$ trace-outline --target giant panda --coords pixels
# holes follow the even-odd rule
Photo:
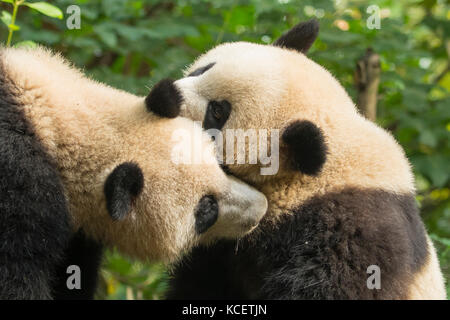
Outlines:
[[[319,33],[316,19],[299,24],[270,45],[241,42],[222,44],[202,55],[188,68],[185,77],[176,81],[173,86],[183,98],[181,114],[202,123],[206,129],[222,130],[224,162],[228,155],[235,161],[238,148],[237,140],[231,141],[225,133],[232,129],[267,129],[269,136],[279,132],[279,144],[266,147],[279,153],[279,166],[273,175],[262,174],[263,164],[225,162],[228,172],[242,179],[263,192],[269,201],[269,209],[256,231],[239,241],[222,241],[211,247],[199,247],[174,268],[167,297],[171,299],[190,298],[213,299],[445,299],[444,283],[435,250],[421,220],[415,200],[415,190],[411,168],[402,149],[390,134],[359,114],[353,102],[338,81],[325,69],[306,57],[306,53]],[[251,146],[249,138],[242,148],[249,155]]]
[[[162,82],[151,91],[148,97],[138,97],[90,80],[58,56],[43,48],[33,50],[0,48],[0,299],[36,299],[91,298],[94,292],[102,246],[114,247],[127,256],[144,260],[172,262],[199,243],[208,243],[220,237],[229,238],[241,237],[255,227],[266,211],[267,201],[264,195],[233,177],[227,176],[216,161],[213,142],[200,126],[185,118],[175,117],[179,102],[166,92],[167,85]],[[178,162],[174,151],[179,143],[174,137],[177,130],[189,138],[193,145],[201,145],[203,158],[200,163]],[[81,290],[69,290],[66,285],[68,265],[77,264],[81,269]]]

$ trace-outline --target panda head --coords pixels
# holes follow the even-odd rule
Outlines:
[[[270,46],[245,42],[224,43],[201,55],[187,70],[184,77],[176,81],[175,85],[181,94],[181,115],[202,122],[205,129],[221,129],[223,141],[215,140],[222,143],[223,160],[232,174],[256,186],[266,194],[275,193],[269,202],[274,203],[280,198],[298,198],[300,192],[305,196],[346,185],[393,190],[411,190],[412,180],[408,164],[401,148],[389,134],[361,116],[345,90],[329,72],[306,56],[308,50],[318,35],[319,26],[315,19],[297,25],[283,35]],[[279,151],[269,161],[278,160],[275,164],[263,161],[266,154],[271,156],[271,151]],[[289,183],[289,190],[297,190],[295,196],[273,191],[286,189]],[[274,169],[267,174],[262,170],[270,166]],[[244,139],[239,143],[239,132]],[[229,128],[234,130],[228,137]],[[267,193],[264,188],[272,188]]]
[[[172,262],[198,244],[206,244],[221,238],[233,239],[241,237],[253,230],[267,211],[267,201],[264,195],[241,181],[224,173],[215,159],[214,144],[200,126],[187,119],[166,119],[155,117],[151,127],[141,129],[145,131],[138,138],[145,143],[134,144],[136,152],[131,156],[129,161],[121,162],[106,172],[103,187],[106,208],[110,218],[107,223],[110,228],[108,235],[112,235],[114,244],[123,252],[127,252],[141,259],[161,260],[167,262]],[[201,144],[202,162],[196,163],[177,161],[177,148],[191,140],[195,144]],[[175,132],[181,133],[183,139],[179,140],[180,135]],[[151,134],[144,134],[146,129]],[[198,146],[188,146],[193,149]],[[149,143],[149,139],[156,140]]]
[[[112,145],[105,145],[96,153],[107,154],[110,159],[112,151],[117,152],[113,160],[89,183],[90,193],[101,195],[94,201],[86,201],[87,192],[79,192],[80,186],[68,185],[72,202],[76,204],[75,225],[83,228],[88,235],[133,257],[143,260],[173,262],[198,244],[207,244],[221,238],[232,239],[242,237],[254,229],[267,211],[267,200],[263,194],[239,180],[224,173],[216,160],[214,143],[199,125],[189,119],[177,117],[173,108],[179,102],[173,95],[173,85],[161,83],[155,86],[145,101],[140,98],[134,106],[121,107],[118,115],[109,114],[108,120],[117,131],[110,135]],[[90,154],[91,159],[98,155]]]
[[[64,189],[74,230],[83,229],[86,235],[111,247],[116,247],[124,254],[141,259],[172,261],[197,244],[210,242],[220,238],[238,238],[249,232],[256,226],[267,210],[267,201],[264,195],[242,182],[225,174],[216,160],[214,144],[201,126],[186,118],[177,117],[180,109],[181,97],[171,81],[164,81],[155,86],[146,99],[98,83],[87,78],[57,55],[44,48],[39,47],[32,50],[13,48],[1,50],[0,66],[7,82],[2,84],[15,100],[14,104],[21,107],[58,172]],[[72,94],[74,82],[77,94]],[[188,155],[201,156],[200,160]]]
[[[260,178],[260,165],[242,164],[233,164],[226,161],[230,155],[226,145],[230,143],[226,133],[228,129],[241,130],[255,129],[253,138],[259,142],[263,128],[267,133],[268,150],[270,147],[270,138],[274,129],[278,130],[280,139],[280,161],[278,170],[274,176],[289,175],[293,171],[312,176],[319,174],[325,162],[327,151],[325,135],[317,120],[321,115],[321,109],[333,108],[327,100],[322,97],[331,93],[345,97],[341,89],[327,72],[310,60],[304,55],[315,40],[318,30],[318,24],[315,19],[296,26],[270,46],[244,42],[228,43],[220,45],[201,56],[189,67],[184,78],[177,80],[175,84],[182,95],[181,114],[197,121],[201,121],[205,129],[222,129],[224,142],[224,161],[231,172],[253,181]],[[236,161],[239,157],[236,153],[239,148],[235,146],[233,156]],[[251,148],[249,137],[245,148]],[[235,143],[239,142],[235,135]],[[251,151],[246,149],[247,155]]]

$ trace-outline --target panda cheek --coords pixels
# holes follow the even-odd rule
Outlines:
[[[195,214],[194,212],[195,220],[195,230],[197,234],[201,234],[205,232],[213,225],[214,225],[218,218],[219,210],[218,203],[214,196],[210,195],[206,195],[201,198],[195,209]]]

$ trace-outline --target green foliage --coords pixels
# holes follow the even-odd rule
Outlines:
[[[241,0],[237,1],[215,0],[184,0],[176,1],[144,0],[57,0],[51,2],[64,11],[69,5],[76,4],[81,7],[81,30],[68,30],[64,20],[56,20],[49,17],[61,17],[60,13],[43,5],[34,5],[34,9],[49,16],[41,15],[22,6],[18,16],[21,26],[16,32],[18,38],[43,44],[60,51],[94,78],[119,88],[144,96],[151,85],[165,77],[180,77],[182,71],[196,56],[222,42],[242,40],[261,43],[270,43],[296,22],[315,16],[320,18],[321,32],[310,53],[310,57],[330,70],[341,82],[355,99],[353,76],[356,61],[369,46],[381,55],[382,73],[378,111],[378,123],[393,133],[405,150],[414,167],[419,201],[425,223],[439,251],[439,258],[448,283],[450,282],[450,95],[449,52],[450,11],[446,1],[428,0],[373,0],[369,1],[353,0],[340,1],[322,0]],[[111,251],[107,256],[103,274],[104,284],[98,297],[162,299],[165,280],[164,269],[159,265],[133,263]],[[368,16],[367,7],[375,4],[381,8],[381,29],[368,29],[366,23]],[[4,10],[0,18],[7,26],[16,25],[8,11],[13,1],[1,1],[10,3],[0,4]],[[0,39],[7,39],[8,28],[0,27]]]
[[[24,0],[1,0],[1,2],[8,3],[12,5],[12,15],[6,11],[2,11],[1,21],[6,25],[9,31],[7,40],[6,41],[6,45],[8,46],[11,44],[13,32],[20,30],[19,26],[15,24],[18,11],[20,6],[26,6],[43,14],[50,17],[61,19],[63,18],[63,14],[61,10],[55,6],[48,3],[42,2],[29,3]],[[25,45],[30,46],[30,41],[27,41]]]
[[[55,18],[62,19],[63,15],[62,11],[58,8],[48,3],[42,2],[38,2],[32,3],[24,2],[23,5],[27,6],[47,16]]]
[[[102,272],[100,284],[100,289],[97,295],[97,299],[161,299],[166,289],[167,276],[163,265],[159,264],[148,265],[138,262],[134,262],[121,256],[116,251],[112,251],[108,253]]]

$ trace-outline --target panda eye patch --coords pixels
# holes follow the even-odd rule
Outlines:
[[[201,234],[205,232],[217,221],[219,212],[218,202],[213,195],[206,195],[200,200],[195,209],[195,229],[197,234]]]
[[[212,112],[214,117],[218,120],[220,120],[222,118],[223,114],[223,109],[221,104],[219,103],[215,103],[213,104],[212,105]]]
[[[231,105],[226,99],[221,101],[210,101],[208,104],[204,120],[203,121],[203,127],[205,130],[212,129],[216,129],[220,130],[224,126],[230,115],[231,111]]]
[[[192,77],[199,76],[206,72],[207,71],[215,65],[215,62],[214,62],[199,68],[190,73],[187,77]]]

